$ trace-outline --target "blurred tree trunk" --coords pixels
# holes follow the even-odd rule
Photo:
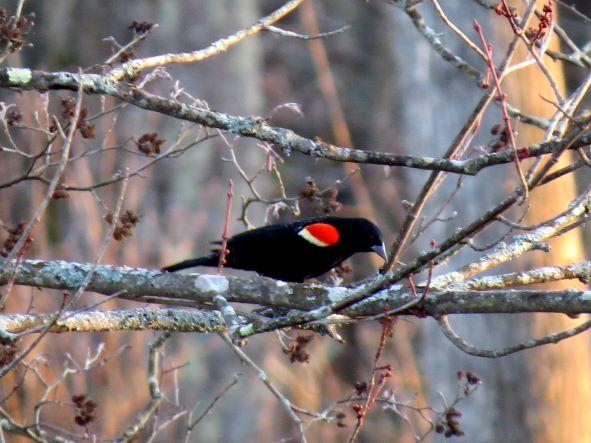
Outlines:
[[[391,9],[392,26],[396,31],[392,48],[395,59],[392,80],[396,88],[391,107],[396,111],[394,119],[398,132],[397,139],[405,152],[420,155],[441,156],[464,123],[483,93],[474,80],[444,61],[419,34],[402,10]],[[528,376],[526,354],[519,354],[497,360],[479,359],[462,353],[444,338],[434,321],[420,321],[421,339],[416,347],[423,377],[427,381],[431,404],[440,407],[441,401],[436,392],[441,392],[450,400],[455,395],[457,370],[471,370],[483,379],[483,386],[466,403],[459,406],[463,414],[460,421],[469,442],[530,441],[531,433],[524,421],[531,402],[528,383],[522,383]],[[455,211],[459,215],[445,223],[434,223],[427,232],[422,243],[411,245],[409,253],[429,249],[429,238],[439,241],[470,221],[502,199],[517,183],[513,168],[499,168],[461,179],[463,185],[456,197],[440,216],[447,217]],[[458,332],[472,343],[486,347],[495,347],[517,342],[528,335],[519,316],[472,316],[454,316],[451,320]],[[430,5],[425,3],[418,6],[428,25],[441,35],[442,42],[453,52],[484,69],[482,61],[473,56],[470,49],[445,27]],[[476,18],[485,26],[491,14],[471,2],[446,2],[441,4],[450,19],[476,41],[471,21]],[[457,176],[448,176],[440,189],[427,206],[424,215],[428,220],[453,191],[459,181]],[[404,190],[404,197],[413,202],[429,173],[405,170],[395,172],[406,177],[409,188]],[[486,144],[488,128],[502,121],[498,109],[493,105],[481,125],[481,132],[471,145]],[[451,271],[468,261],[475,253],[468,250],[449,260],[446,270]],[[486,244],[499,238],[504,230],[494,226],[477,239],[477,244]],[[504,45],[495,45],[497,63],[505,53]],[[506,31],[506,23],[499,19],[490,24]],[[443,436],[435,435],[433,440],[444,441]],[[491,186],[490,183],[505,183],[507,186]]]
[[[232,235],[245,228],[237,222],[242,196],[250,196],[250,191],[232,164],[221,159],[230,157],[227,144],[233,145],[240,164],[250,177],[264,165],[264,155],[253,140],[235,139],[230,133],[224,135],[187,152],[181,162],[174,162],[162,178],[168,181],[168,217],[176,223],[165,228],[182,249],[181,253],[171,248],[167,260],[175,260],[202,253],[210,248],[210,242],[221,238],[227,200],[226,193],[228,179],[235,181],[230,230]],[[198,64],[179,68],[177,77],[192,95],[207,102],[211,108],[241,115],[265,115],[262,89],[263,55],[259,35],[245,40],[227,52]],[[250,369],[245,368],[240,382],[232,391],[232,395],[245,401],[260,414],[245,414],[243,401],[222,401],[217,408],[218,412],[200,424],[191,441],[222,441],[235,442],[251,439],[256,440],[270,431],[273,414],[283,417],[284,411],[276,405],[276,399],[261,385],[251,386],[258,381]],[[259,0],[224,0],[196,2],[178,0],[178,23],[169,27],[184,48],[196,49],[204,47],[214,40],[230,34],[257,21],[263,13]],[[217,337],[196,338],[197,343],[176,351],[192,363],[185,369],[187,402],[205,404],[231,380],[239,364],[230,349]],[[260,340],[252,340],[247,352],[258,364],[275,337],[264,337]],[[262,222],[261,211],[253,210],[251,218],[254,224]],[[269,189],[264,180],[257,180],[257,187],[264,195]],[[185,431],[179,425],[176,436],[169,441],[180,441]],[[286,429],[280,429],[279,435],[284,435]]]
[[[588,337],[581,336],[554,347],[492,361],[464,355],[443,340],[436,327],[423,322],[424,340],[421,350],[422,366],[433,392],[452,379],[455,371],[461,369],[473,370],[484,379],[484,386],[469,402],[469,406],[463,409],[462,426],[471,441],[485,442],[508,441],[588,441],[590,423],[587,419],[590,397],[588,375],[590,370]],[[445,63],[421,39],[401,37],[413,33],[406,17],[396,11],[393,19],[399,32],[395,50],[399,64],[414,72],[404,74],[394,79],[397,85],[396,105],[400,112],[400,122],[405,143],[418,154],[433,155],[433,147],[444,148],[453,137],[473,105],[479,91],[465,87],[471,81]],[[539,336],[572,326],[573,321],[563,316],[540,316],[525,318],[534,322],[529,329],[515,317],[483,316],[454,320],[457,330],[471,342],[487,348],[516,342],[530,335]],[[500,176],[498,170],[479,175],[477,181],[467,177],[460,198],[448,209],[458,211],[460,219],[469,219],[501,198],[515,183],[514,172],[506,168],[506,177]],[[537,67],[533,66],[511,77],[511,82],[528,84],[528,88],[512,88],[507,90],[510,100],[521,109],[536,115],[551,114],[554,109],[542,103],[538,95],[550,98],[554,95]],[[531,194],[529,220],[533,223],[549,218],[561,210],[576,194],[574,178],[568,178]],[[574,262],[582,258],[580,231],[576,231],[552,244],[552,255],[538,253],[524,266],[528,268],[549,264]],[[450,3],[443,5],[452,20],[472,36],[471,19],[480,17],[481,11]],[[508,23],[496,17],[491,24],[496,31],[495,60],[499,62],[511,35],[507,31]],[[525,145],[539,139],[540,133],[524,125],[519,125],[519,145]],[[470,57],[446,29],[443,36],[444,44],[463,57]],[[409,172],[413,186],[408,198],[413,199],[425,179]],[[422,8],[428,24],[435,27],[439,19]],[[559,64],[548,63],[557,80],[562,81]],[[434,238],[440,238],[446,227],[439,225],[438,231],[433,232]],[[462,259],[456,258],[450,262],[450,270],[462,263]],[[491,122],[490,115],[481,125],[485,133]],[[489,186],[494,181],[507,183],[506,188]],[[571,287],[573,282],[564,282],[560,287]],[[522,51],[514,60],[520,60],[524,56]],[[498,114],[492,123],[501,122]],[[420,250],[427,245],[416,245]]]
[[[591,421],[588,416],[591,405],[591,359],[588,335],[582,334],[566,341],[557,346],[546,346],[528,354],[529,382],[532,400],[527,413],[527,421],[533,433],[533,441],[541,443],[591,441]],[[551,116],[557,108],[543,101],[541,97],[557,102],[548,82],[536,64],[509,77],[507,94],[518,108],[529,114]],[[577,194],[576,175],[570,174],[533,192],[529,201],[530,207],[526,219],[529,223],[534,224],[553,217],[564,208],[565,203],[574,199]],[[577,229],[550,241],[551,253],[536,252],[521,259],[521,265],[528,268],[571,263],[584,260],[582,229]],[[586,320],[587,315],[581,315],[576,321],[563,315],[536,314],[531,317],[531,336],[538,337],[564,330]],[[539,141],[543,131],[526,125],[521,125],[519,129],[520,144],[524,146]],[[566,90],[561,63],[557,63],[546,57],[546,66],[554,78],[560,91],[565,95]],[[544,285],[545,288],[557,290],[573,287],[586,287],[582,283],[573,280]],[[556,168],[560,168],[574,161],[572,152],[564,153]],[[551,42],[550,49],[559,50],[559,45],[555,37]],[[518,57],[523,58],[525,49],[521,48]],[[540,9],[545,2],[538,1]]]
[[[101,2],[60,0],[51,4],[25,5],[36,11],[35,47],[23,53],[23,65],[36,68],[76,70],[78,66],[94,65],[110,55],[110,46],[102,39],[113,35],[121,45],[133,37],[128,25],[134,20],[158,23],[159,27],[137,47],[137,56],[155,55],[167,52],[196,50],[259,20],[261,12],[258,0],[192,2],[182,0],[129,3],[123,7],[116,1]],[[236,196],[232,214],[233,232],[243,228],[236,222],[241,194],[248,194],[246,184],[238,178],[234,167],[221,161],[220,157],[228,157],[226,144],[218,138],[189,150],[180,161],[159,163],[145,173],[146,182],[136,178],[130,181],[124,207],[144,215],[132,237],[123,242],[112,242],[102,262],[147,266],[160,266],[169,261],[207,250],[210,241],[220,237],[226,202],[226,184],[229,177],[234,178]],[[122,345],[132,345],[122,356],[95,370],[86,385],[80,377],[59,393],[61,401],[68,402],[72,394],[88,393],[99,405],[99,417],[93,425],[95,432],[114,437],[123,431],[147,400],[146,369],[146,350],[152,334],[110,333],[48,337],[32,354],[51,356],[50,365],[60,366],[65,348],[78,362],[101,341],[106,342],[106,353],[113,352]],[[242,115],[259,115],[264,112],[261,88],[262,56],[259,37],[255,36],[216,58],[188,66],[170,66],[166,68],[187,92],[221,110]],[[73,193],[70,199],[52,202],[44,220],[35,229],[35,244],[30,252],[33,256],[91,260],[102,242],[106,226],[101,209],[91,193]],[[185,404],[207,403],[209,395],[232,379],[236,362],[231,352],[215,337],[197,337],[197,346],[186,347],[170,345],[168,358],[192,362],[184,371],[188,380],[182,394]],[[225,441],[241,441],[242,437],[261,435],[258,423],[237,409],[244,406],[239,402],[228,402],[218,415],[211,417],[200,429],[200,441],[213,441],[222,436]],[[174,143],[181,123],[154,113],[127,113],[122,110],[108,145],[116,145],[147,132],[156,132],[170,144]],[[141,157],[112,155],[78,163],[75,175],[66,179],[86,184],[126,167],[134,168],[144,161]],[[31,206],[42,198],[44,188],[38,185],[32,195],[0,202],[1,213],[25,219]],[[256,172],[265,159],[254,141],[238,140],[236,150],[242,165],[250,173]],[[28,412],[42,391],[32,383],[23,393],[12,398],[9,409],[19,418],[18,410]],[[260,410],[273,411],[275,399],[262,388],[252,391],[248,383],[240,383],[235,390],[259,403]],[[30,289],[14,288],[10,301],[13,311],[25,311],[30,298]],[[115,185],[96,192],[108,206],[114,205],[119,186]],[[74,416],[54,407],[47,415],[69,425]],[[36,308],[52,312],[54,299],[36,296]],[[148,86],[157,93],[167,96],[172,85],[163,80]],[[60,113],[59,99],[68,93],[50,93],[53,112]],[[169,432],[179,434],[168,441],[176,441],[185,435],[184,426],[170,427]],[[23,201],[23,211],[13,215],[14,208],[4,207],[12,201]],[[115,300],[101,306],[106,308],[130,306],[127,302]],[[86,95],[83,105],[96,110],[97,99]],[[40,103],[20,103],[23,109],[40,109]],[[91,380],[101,380],[106,390],[94,389]],[[22,94],[22,100],[39,101],[39,95]],[[77,138],[72,148],[76,153],[86,142]],[[50,238],[51,229],[45,229],[46,224],[54,227],[57,237]],[[93,295],[85,295],[84,301],[93,300]],[[33,146],[41,146],[43,141],[35,140]],[[107,106],[113,106],[112,100],[106,99]],[[268,403],[260,406],[261,397]],[[212,344],[217,352],[208,351]]]
[[[303,30],[307,35],[314,35],[345,23],[353,24],[352,29],[337,37],[308,42],[315,84],[321,101],[327,111],[323,118],[327,140],[340,146],[355,146],[391,152],[393,147],[389,133],[392,129],[391,108],[384,98],[391,89],[391,61],[390,46],[393,35],[391,23],[383,13],[383,4],[349,2],[345,8],[331,1],[324,3],[305,2],[299,11]],[[343,397],[349,394],[356,381],[368,381],[370,366],[379,338],[380,328],[375,325],[363,325],[359,328],[343,330],[347,341],[346,349],[340,348],[340,354],[331,359],[321,358],[335,345],[325,340],[316,346],[312,359],[322,361],[309,369],[315,373],[314,398],[311,402],[309,392],[296,392],[296,398],[306,399],[309,407],[321,407],[326,399]],[[396,228],[385,224],[394,210],[388,205],[374,205],[382,199],[381,189],[385,182],[381,167],[344,163],[342,167],[346,176],[359,169],[357,173],[350,175],[345,186],[351,189],[353,206],[347,209],[347,215],[365,217],[375,221],[387,231]],[[420,404],[426,403],[422,380],[412,346],[417,329],[404,321],[396,326],[395,338],[390,341],[384,353],[384,361],[393,365],[394,372],[391,384]],[[381,414],[376,410],[368,419],[367,431],[361,433],[361,441],[386,441],[395,433],[397,442],[414,442],[414,437],[407,425],[387,414]],[[329,428],[319,429],[323,441],[343,441],[347,432],[340,434]],[[374,255],[362,258],[372,264],[361,268],[374,270],[383,264],[381,259]],[[347,51],[354,51],[355,63],[333,64],[332,60],[346,57]]]

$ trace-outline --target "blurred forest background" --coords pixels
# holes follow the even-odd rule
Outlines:
[[[305,41],[262,32],[204,63],[168,66],[166,70],[185,92],[215,110],[241,115],[269,116],[274,108],[285,103],[299,103],[303,116],[284,106],[271,114],[272,124],[340,145],[390,152],[437,156],[447,148],[483,92],[472,79],[443,60],[418,33],[404,11],[383,1],[339,0],[309,0],[280,23],[280,27],[311,35],[349,25],[351,29],[323,40]],[[480,389],[461,405],[461,425],[469,442],[591,442],[591,357],[588,334],[562,343],[493,360],[467,356],[447,342],[432,319],[399,321],[382,358],[394,367],[391,385],[398,400],[441,406],[440,393],[453,398],[459,369],[473,371],[484,381]],[[281,4],[273,0],[145,0],[121,1],[56,0],[49,2],[26,2],[25,12],[36,12],[35,26],[28,40],[34,45],[9,57],[7,65],[59,71],[92,66],[108,58],[112,51],[108,35],[123,43],[132,37],[128,25],[135,19],[159,24],[137,49],[136,57],[198,49],[253,22]],[[266,156],[255,140],[225,138],[202,141],[177,159],[164,159],[130,181],[124,207],[142,215],[131,237],[111,244],[102,263],[155,268],[208,250],[210,240],[218,239],[224,218],[226,183],[232,177],[237,197],[233,208],[231,233],[241,232],[239,196],[250,193],[230,158],[228,143],[232,144],[240,164],[250,176],[264,166]],[[204,408],[240,372],[239,380],[191,435],[190,442],[275,442],[291,434],[292,425],[275,399],[217,336],[176,334],[165,348],[165,370],[164,386],[171,390],[178,382],[180,402]],[[126,345],[126,351],[87,374],[74,375],[54,397],[66,401],[74,394],[85,393],[98,403],[97,419],[89,425],[91,432],[108,437],[117,437],[147,401],[146,367],[147,345],[155,335],[147,332],[48,335],[31,357],[45,356],[44,374],[50,379],[60,371],[68,353],[78,361],[104,341],[107,355]],[[315,411],[351,394],[356,381],[367,380],[380,332],[380,325],[366,322],[342,330],[346,345],[318,336],[309,345],[310,363],[291,364],[274,334],[253,337],[245,350],[295,403]],[[405,216],[404,200],[413,201],[429,172],[368,165],[348,165],[294,154],[279,165],[288,196],[298,196],[310,176],[321,189],[338,184],[339,215],[364,216],[377,222],[390,245]],[[103,206],[113,207],[119,190],[118,184],[89,192],[72,192],[70,198],[52,202],[42,223],[34,229],[34,243],[26,256],[33,258],[93,261],[108,227]],[[453,320],[459,332],[487,348],[509,344],[568,326],[571,320],[561,315],[479,315]],[[183,122],[129,106],[96,121],[97,139],[76,141],[79,151],[96,145],[119,146],[153,131],[168,145],[175,142]],[[441,216],[472,219],[501,198],[516,182],[513,168],[489,168],[476,177],[463,177],[463,186]],[[512,34],[505,19],[491,13],[473,0],[440,1],[450,19],[473,37],[472,20],[477,17],[496,47],[504,48]],[[146,159],[137,153],[117,150],[85,158],[68,170],[65,181],[82,185],[110,177],[113,171],[139,167]],[[539,72],[533,66],[511,77],[507,84],[513,105],[535,115],[548,115],[554,109],[539,97],[552,95]],[[11,226],[26,218],[43,197],[44,186],[30,181],[0,192],[0,220]],[[409,426],[396,414],[376,408],[369,416],[360,440],[366,442],[414,442]],[[569,175],[551,188],[533,195],[528,220],[532,222],[559,211],[576,193],[577,183]],[[26,123],[33,123],[33,110],[41,110],[46,99],[52,112],[60,113],[60,98],[73,95],[63,92],[46,93],[1,91],[0,101],[17,105]],[[9,312],[22,312],[32,302],[38,310],[53,311],[59,302],[36,289],[15,287],[6,307]],[[482,63],[444,25],[428,1],[419,9],[447,46],[474,64]],[[25,422],[43,387],[32,376],[5,407]],[[309,431],[309,441],[343,442],[354,424],[353,412],[343,407],[348,427],[317,423]],[[575,231],[553,243],[552,259],[562,262],[578,260],[585,254],[581,232]],[[562,10],[558,19],[581,46],[591,40],[591,26]],[[407,253],[428,249],[430,239],[440,239],[457,227],[453,220],[433,224]],[[585,71],[557,62],[549,65],[566,90],[579,83]],[[45,421],[72,428],[74,413],[71,407],[54,405],[44,410]],[[379,263],[367,257],[353,258],[348,282],[370,275]],[[277,179],[271,174],[262,174],[255,184],[266,199],[279,197]],[[474,144],[490,142],[489,128],[500,121],[499,109],[492,105]],[[453,176],[426,208],[433,215],[455,188],[458,180]],[[178,441],[185,436],[182,419],[163,430],[158,441]],[[258,226],[273,218],[261,203],[249,206],[249,221]],[[163,78],[152,82],[151,91],[166,96],[174,87],[173,81]],[[91,115],[99,111],[101,99],[114,106],[115,99],[89,96],[83,100]],[[42,143],[42,134],[14,132],[17,144]],[[520,143],[534,142],[540,133],[518,124]],[[0,177],[8,177],[19,165],[2,157]],[[448,270],[477,256],[474,251],[449,261]],[[302,215],[314,215],[317,208],[305,199],[301,202]],[[581,12],[591,14],[590,2],[570,0]],[[504,229],[490,229],[480,240],[493,241]],[[18,371],[1,381],[6,388],[19,382]],[[415,414],[408,414],[419,432],[426,424]],[[112,300],[102,307],[135,306],[130,302]],[[536,252],[529,257],[541,266],[548,257]],[[444,436],[432,433],[426,441],[444,441]],[[191,128],[188,138],[204,135],[198,128]],[[3,1],[0,6],[11,10],[16,2]],[[86,302],[102,300],[100,296],[86,295]]]

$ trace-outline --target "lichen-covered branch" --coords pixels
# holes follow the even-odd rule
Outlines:
[[[243,278],[209,274],[186,274],[164,273],[159,270],[101,265],[96,265],[92,278],[86,290],[106,295],[120,294],[119,298],[144,302],[179,305],[188,304],[197,307],[207,304],[213,305],[215,295],[221,295],[229,302],[237,302],[257,304],[276,307],[285,307],[306,310],[338,299],[347,291],[343,288],[333,288],[315,284],[290,284],[261,277]],[[67,290],[71,291],[79,288],[94,265],[55,260],[23,260],[19,265],[14,278],[14,284],[51,289]],[[14,260],[0,272],[0,286],[8,282],[14,267]],[[0,264],[7,262],[0,258]]]
[[[414,312],[401,312],[400,315],[412,315],[416,312],[435,317],[440,315],[455,314],[498,313],[522,313],[547,312],[573,314],[584,313],[591,313],[591,291],[566,290],[562,291],[508,290],[482,291],[461,291],[434,291],[421,302],[416,304]],[[121,330],[153,330],[202,333],[209,333],[225,331],[227,327],[221,315],[216,311],[201,311],[185,309],[129,309],[131,310],[89,311],[82,313],[66,313],[65,317],[49,330],[56,333],[73,332],[95,332]],[[16,333],[41,325],[50,318],[50,314],[0,314],[0,328],[7,332]],[[383,299],[376,299],[355,310],[350,310],[351,314],[366,316],[384,314],[378,311],[381,306],[394,306],[401,304],[401,300],[408,300],[406,295],[388,302]],[[342,316],[337,319],[327,319],[331,323],[338,323],[346,318]],[[261,318],[260,322],[266,321]]]
[[[51,332],[125,330],[157,330],[207,333],[225,331],[226,324],[222,316],[215,308],[214,299],[220,294],[229,302],[247,303],[273,307],[291,308],[288,318],[297,322],[311,311],[320,312],[348,298],[350,289],[313,284],[286,283],[256,276],[245,278],[200,274],[167,274],[147,269],[98,265],[86,290],[108,295],[116,294],[127,299],[175,306],[175,309],[140,309],[109,311],[68,312],[51,328]],[[572,314],[591,313],[591,291],[566,290],[562,291],[522,290],[502,290],[485,291],[450,289],[444,290],[432,288],[424,298],[413,306],[413,312],[403,311],[398,314],[412,314],[418,311],[433,317],[451,314],[548,312]],[[83,283],[86,274],[93,265],[59,261],[23,260],[15,276],[15,284],[42,288],[74,290]],[[353,318],[373,316],[396,310],[416,300],[417,296],[412,290],[401,286],[394,286],[378,292],[370,297],[341,311],[340,316],[333,318],[329,309],[324,317],[314,318],[326,322],[338,322],[348,317]],[[0,318],[0,329],[9,332],[21,332],[44,324],[52,314],[2,314]],[[274,320],[259,316],[248,327],[254,333],[273,329]],[[12,271],[12,263],[0,275],[0,285],[5,284]],[[202,307],[200,310],[179,309],[180,306]],[[589,263],[572,266],[589,268]],[[548,273],[549,281],[553,279],[553,273]]]
[[[216,311],[205,311],[182,309],[140,309],[102,311],[98,310],[79,312],[65,312],[60,320],[50,327],[49,332],[57,333],[72,332],[93,332],[127,330],[150,330],[205,333],[226,331],[226,325],[221,315]],[[12,333],[18,333],[44,325],[53,319],[53,314],[0,314],[0,329]]]
[[[564,212],[550,221],[543,223],[536,229],[530,232],[514,236],[508,243],[502,242],[491,252],[485,255],[478,260],[463,267],[457,271],[439,277],[432,283],[436,287],[443,287],[446,283],[455,283],[469,278],[475,275],[500,264],[510,261],[526,252],[537,248],[539,244],[556,235],[559,235],[565,227],[576,222],[582,217],[586,217],[589,212],[591,203],[591,187],[584,192],[580,198],[571,203],[569,208]]]
[[[518,286],[524,286],[555,281],[573,279],[577,279],[587,284],[591,278],[591,261],[584,261],[579,263],[563,266],[547,266],[527,271],[504,274],[471,279],[453,284],[447,287],[447,289],[476,290],[484,290],[508,288]]]

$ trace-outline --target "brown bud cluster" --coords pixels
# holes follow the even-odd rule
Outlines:
[[[452,406],[446,409],[441,422],[438,422],[435,426],[435,431],[438,433],[443,433],[447,439],[453,436],[461,437],[465,435],[465,432],[461,428],[458,419],[462,415],[460,411],[456,408]]]
[[[470,371],[459,371],[458,370],[457,375],[458,380],[462,381],[464,378],[468,384],[471,385],[476,385],[480,383],[482,379]]]
[[[18,348],[15,341],[4,339],[0,337],[0,368],[9,364],[13,360],[17,353]]]
[[[134,48],[128,48],[120,53],[119,56],[119,61],[120,63],[124,63],[128,61],[134,57],[135,53],[135,52]]]
[[[347,425],[345,422],[346,415],[344,412],[340,411],[335,414],[335,420],[337,427],[343,428],[348,426]]]
[[[23,47],[26,42],[25,37],[30,31],[34,25],[33,19],[36,15],[32,14],[19,17],[13,16],[9,16],[5,8],[0,8],[0,50],[5,48],[10,52],[14,52]]]
[[[315,180],[311,177],[306,177],[306,182],[303,189],[299,193],[300,197],[311,202],[316,213],[325,215],[337,212],[342,208],[342,204],[337,201],[338,189],[333,186],[323,191],[318,188]]]
[[[87,108],[82,108],[80,113],[80,117],[77,124],[77,128],[80,132],[81,136],[85,139],[95,139],[95,125],[90,123],[86,120],[87,112]]]
[[[509,134],[506,125],[502,124],[495,124],[490,131],[492,135],[496,136],[496,139],[491,146],[492,152],[497,152],[506,149],[509,142]]]
[[[161,153],[161,147],[165,142],[165,140],[158,138],[158,133],[145,133],[135,142],[139,151],[147,155],[152,155]]]
[[[87,425],[96,419],[96,409],[98,406],[98,404],[92,400],[88,398],[86,394],[82,394],[78,395],[73,395],[72,400],[75,405],[76,410],[76,414],[74,418],[75,423],[82,427]]]
[[[154,26],[154,24],[146,21],[141,21],[133,20],[129,26],[128,29],[132,30],[135,34],[145,34],[149,32]]]
[[[313,335],[307,336],[298,335],[294,341],[290,345],[287,349],[284,349],[284,353],[288,355],[291,363],[299,362],[300,363],[309,363],[310,359],[310,354],[306,350],[308,344],[312,341]]]
[[[15,228],[6,228],[8,236],[4,241],[2,250],[0,251],[0,255],[6,257],[8,256],[22,235],[25,227],[27,223],[24,221],[20,221]],[[28,236],[21,249],[21,253],[24,253],[29,247],[33,240],[32,236]]]
[[[368,385],[367,382],[357,381],[355,383],[355,391],[357,396],[361,396],[366,393],[368,389]]]
[[[81,136],[86,139],[91,139],[95,138],[95,124],[90,124],[87,120],[88,112],[87,108],[83,107],[81,109],[76,127],[80,132]],[[61,104],[62,106],[61,121],[62,125],[67,125],[75,115],[76,102],[72,97],[62,99]],[[54,124],[49,127],[50,132],[56,132],[58,127]]]
[[[127,210],[120,218],[117,224],[113,233],[113,238],[118,241],[122,240],[126,237],[130,237],[133,233],[133,229],[140,220],[141,216],[137,214],[130,210]],[[105,216],[105,221],[110,224],[114,223],[113,222],[113,215],[114,214],[110,213]]]
[[[61,199],[65,199],[70,197],[70,195],[64,183],[59,183],[56,187],[56,188],[52,194],[51,198],[56,200]]]

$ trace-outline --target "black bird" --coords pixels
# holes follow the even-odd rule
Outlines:
[[[306,279],[318,276],[330,270],[357,252],[375,252],[386,260],[386,253],[380,230],[375,224],[364,218],[327,217],[308,218],[307,220],[269,225],[240,233],[228,239],[225,267],[255,271],[261,275],[280,280],[300,283]],[[165,267],[163,271],[172,272],[197,266],[219,266],[220,250],[213,250],[210,255],[184,261]]]

